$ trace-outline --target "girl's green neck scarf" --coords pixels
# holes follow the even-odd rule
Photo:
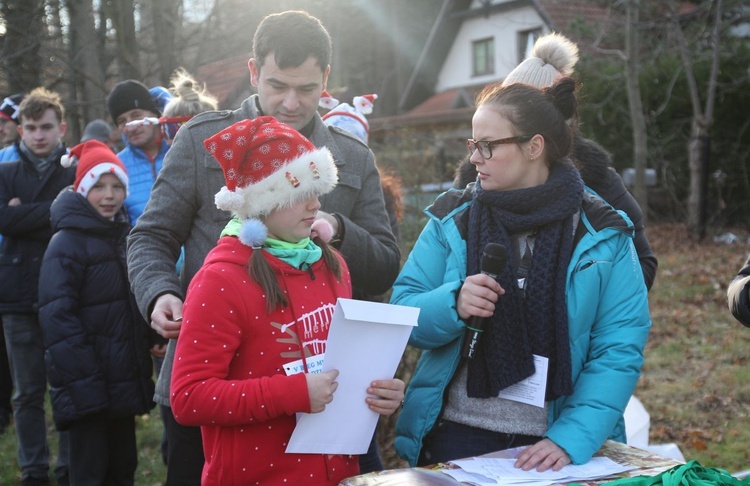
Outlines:
[[[322,257],[322,250],[308,237],[296,243],[292,243],[267,237],[263,245],[263,249],[269,253],[295,268],[305,270]],[[228,236],[238,237],[242,222],[236,218],[232,218],[221,233],[221,237]]]

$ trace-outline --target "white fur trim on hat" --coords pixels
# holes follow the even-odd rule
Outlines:
[[[217,208],[220,202],[232,207],[231,211],[241,219],[249,219],[267,215],[275,209],[289,207],[312,196],[319,196],[331,192],[335,187],[338,179],[337,170],[332,156],[327,148],[323,147],[303,154],[281,166],[273,173],[256,183],[238,188],[233,193],[242,197],[243,202],[240,208],[235,208],[237,198],[222,193],[225,188],[227,193],[232,193],[225,187],[216,196]]]
[[[129,179],[127,173],[117,164],[109,162],[101,162],[92,167],[81,179],[77,189],[78,193],[86,197],[91,188],[98,182],[102,175],[110,173],[115,175],[125,187],[126,197],[129,195]]]

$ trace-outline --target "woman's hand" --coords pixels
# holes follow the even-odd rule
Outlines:
[[[377,380],[372,382],[370,387],[367,389],[367,393],[375,396],[367,396],[366,401],[370,409],[382,415],[389,416],[395,412],[401,404],[404,398],[405,383],[399,379],[393,379],[391,380]]]
[[[515,467],[528,471],[534,468],[539,472],[543,472],[551,468],[555,471],[558,471],[571,462],[570,458],[565,451],[549,439],[545,438],[533,445],[525,449],[519,456],[514,465]]]
[[[472,316],[483,317],[491,317],[495,309],[495,305],[500,295],[504,295],[505,291],[497,281],[487,275],[481,273],[467,277],[462,286],[459,292],[457,300],[457,311],[460,317],[465,320]]]
[[[327,404],[333,402],[333,396],[338,386],[338,382],[335,381],[339,374],[339,370],[332,370],[327,372],[314,374],[308,373],[306,375],[307,384],[311,407],[311,413],[317,413],[322,412]]]

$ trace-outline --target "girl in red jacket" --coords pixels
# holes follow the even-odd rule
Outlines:
[[[359,473],[356,456],[284,453],[295,424],[295,413],[319,413],[333,400],[338,372],[308,373],[308,366],[325,351],[329,326],[337,297],[351,297],[350,275],[344,259],[327,244],[332,232],[329,224],[315,218],[320,205],[318,197],[331,191],[337,182],[337,169],[327,148],[318,148],[295,130],[271,117],[264,116],[236,123],[205,141],[206,150],[216,158],[225,174],[226,185],[216,196],[216,206],[235,215],[190,285],[185,302],[181,337],[177,344],[172,380],[171,405],[177,421],[185,425],[201,426],[206,461],[202,476],[202,485],[286,484],[335,485],[342,479]],[[404,383],[399,380],[373,381],[366,399],[371,409],[386,416],[393,413],[403,398]],[[300,361],[305,373],[287,374],[284,365]]]

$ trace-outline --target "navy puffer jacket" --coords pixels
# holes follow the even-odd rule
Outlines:
[[[125,241],[130,228],[126,211],[122,209],[113,222],[104,218],[80,195],[69,188],[62,191],[51,207],[51,218],[54,234],[44,256],[41,269],[39,289],[40,320],[45,348],[45,355],[55,424],[62,431],[72,423],[95,414],[118,417],[145,413],[153,407],[152,364],[149,353],[149,328],[136,308],[127,278],[125,255]]]

